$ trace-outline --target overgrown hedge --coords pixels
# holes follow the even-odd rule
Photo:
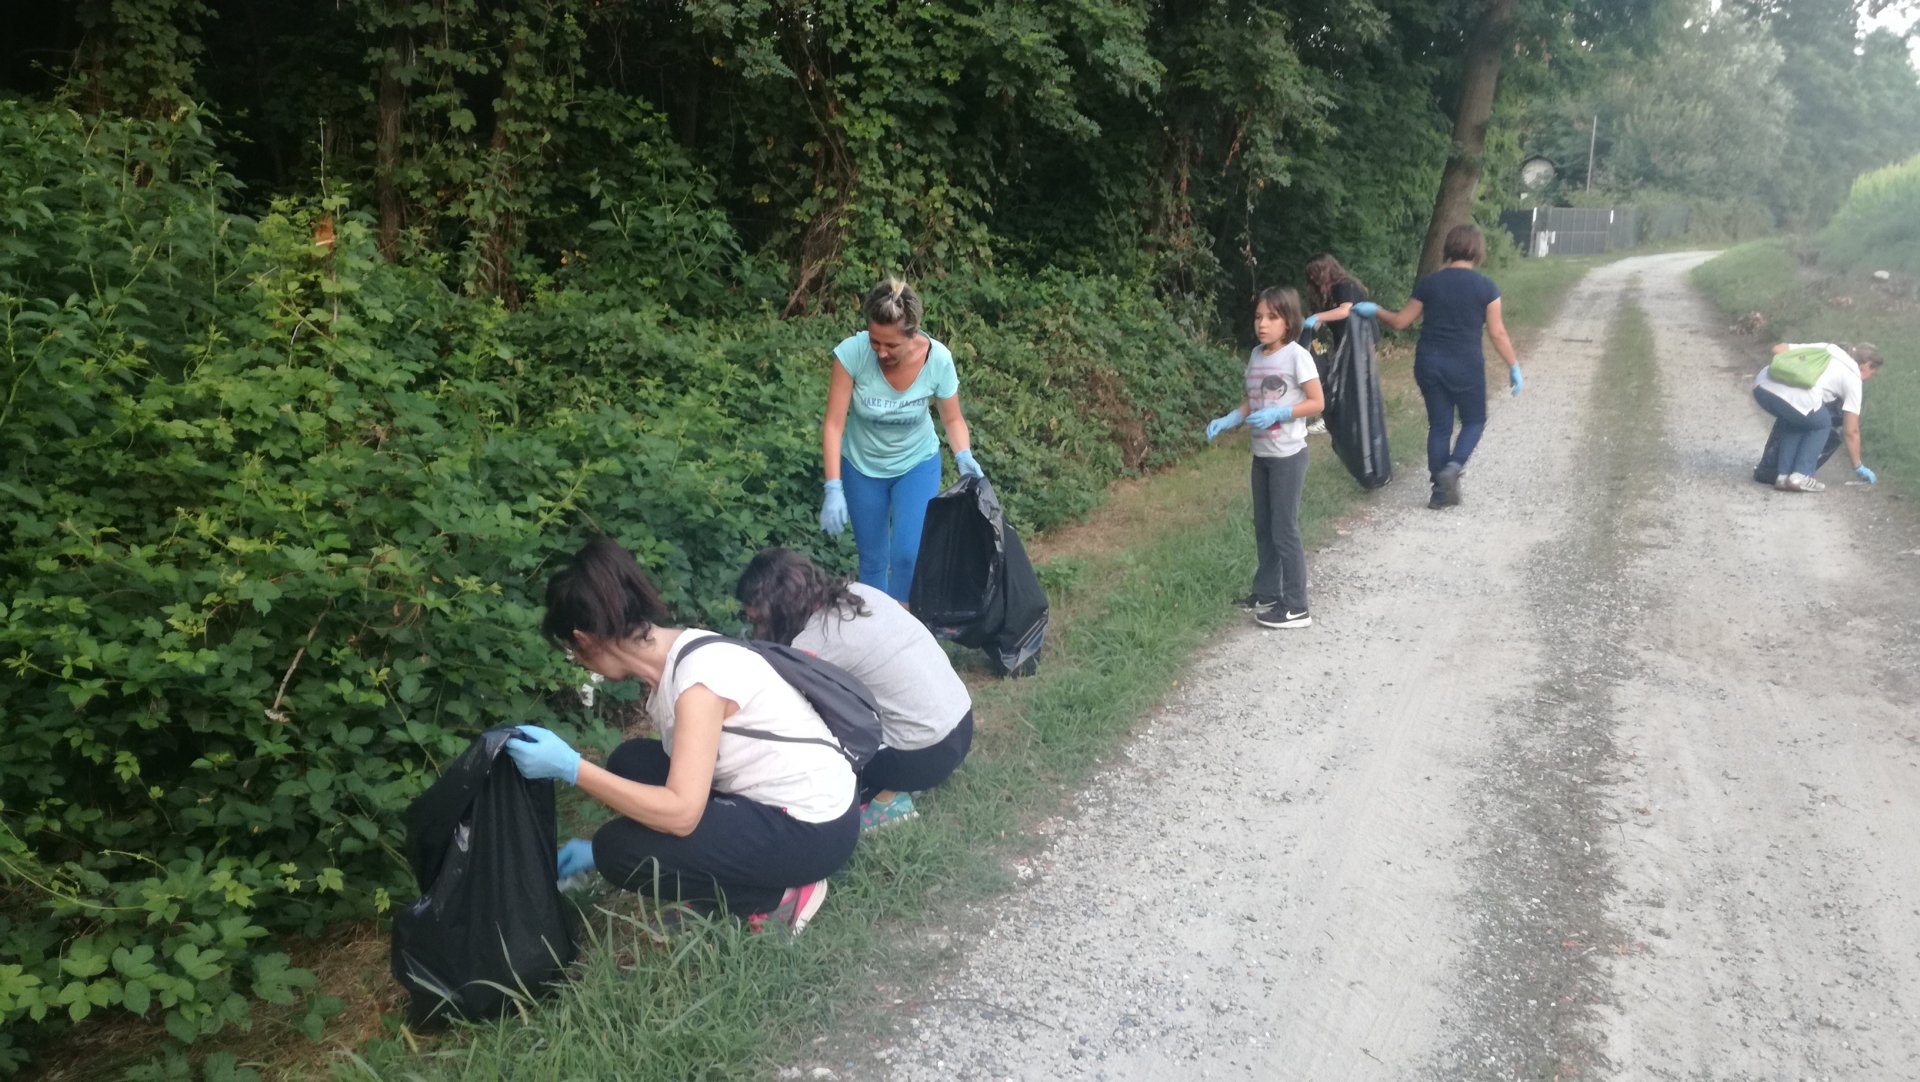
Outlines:
[[[1845,271],[1887,271],[1920,276],[1920,154],[1904,161],[1863,175],[1854,182],[1847,198],[1820,235],[1821,262]]]
[[[440,277],[382,263],[357,203],[339,193],[317,205],[283,202],[257,219],[230,212],[233,187],[190,112],[170,121],[89,120],[56,107],[0,101],[0,531],[0,710],[9,737],[0,776],[0,1072],[67,1027],[121,1011],[161,1020],[179,1042],[249,1022],[255,1001],[293,1005],[312,980],[272,946],[276,938],[378,913],[411,896],[399,850],[402,808],[481,727],[536,719],[571,731],[594,725],[561,693],[576,677],[537,636],[538,596],[552,561],[599,529],[635,550],[688,621],[731,624],[730,582],[752,549],[779,541],[850,566],[852,545],[817,534],[818,427],[831,345],[855,325],[848,314],[782,322],[743,294],[737,317],[690,320],[632,293],[548,281],[518,310],[448,292]],[[930,329],[954,345],[980,459],[1025,527],[1042,528],[1087,510],[1115,475],[1164,463],[1196,444],[1197,421],[1233,395],[1236,358],[1177,322],[1143,285],[1107,278],[1054,275],[928,282]],[[311,997],[301,1024],[317,1034],[333,1004]]]

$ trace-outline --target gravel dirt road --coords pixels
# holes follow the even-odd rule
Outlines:
[[[1528,351],[1526,395],[1498,401],[1457,510],[1427,511],[1423,478],[1409,470],[1347,535],[1310,559],[1316,625],[1308,631],[1235,631],[1200,660],[1171,701],[1052,831],[1023,885],[980,915],[957,960],[842,1076],[902,1079],[1920,1079],[1920,544],[1913,508],[1885,490],[1842,485],[1844,461],[1829,467],[1826,494],[1778,494],[1748,479],[1766,428],[1745,387],[1764,345],[1732,342],[1685,277],[1702,252],[1630,258],[1593,271]],[[1606,355],[1615,310],[1633,302],[1645,310],[1657,342],[1652,364]]]

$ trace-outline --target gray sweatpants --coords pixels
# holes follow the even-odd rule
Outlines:
[[[1290,613],[1308,612],[1305,557],[1298,516],[1308,468],[1308,451],[1304,449],[1287,457],[1253,457],[1251,479],[1258,562],[1251,592],[1258,598],[1282,600]]]

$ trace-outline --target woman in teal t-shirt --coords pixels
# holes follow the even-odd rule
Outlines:
[[[936,403],[960,473],[984,477],[970,450],[970,433],[959,404],[957,374],[950,350],[921,331],[922,305],[916,293],[900,279],[890,278],[870,292],[862,307],[869,329],[836,345],[823,431],[825,497],[819,521],[824,532],[837,535],[851,522],[858,551],[858,580],[904,602],[909,596],[927,505],[940,488],[939,443],[928,410],[929,399]]]

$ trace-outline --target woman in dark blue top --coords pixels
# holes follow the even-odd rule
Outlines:
[[[1375,315],[1388,326],[1401,331],[1420,320],[1421,328],[1416,348],[1414,374],[1426,404],[1429,423],[1428,456],[1433,488],[1429,506],[1438,509],[1460,503],[1460,476],[1483,432],[1487,415],[1485,362],[1481,338],[1483,326],[1508,369],[1511,392],[1517,396],[1525,385],[1520,366],[1502,319],[1500,293],[1494,282],[1474,269],[1485,257],[1483,234],[1473,225],[1460,225],[1448,232],[1443,249],[1444,266],[1417,282],[1407,306],[1396,312],[1366,302],[1353,305],[1354,314]],[[1455,436],[1456,414],[1460,426]]]

